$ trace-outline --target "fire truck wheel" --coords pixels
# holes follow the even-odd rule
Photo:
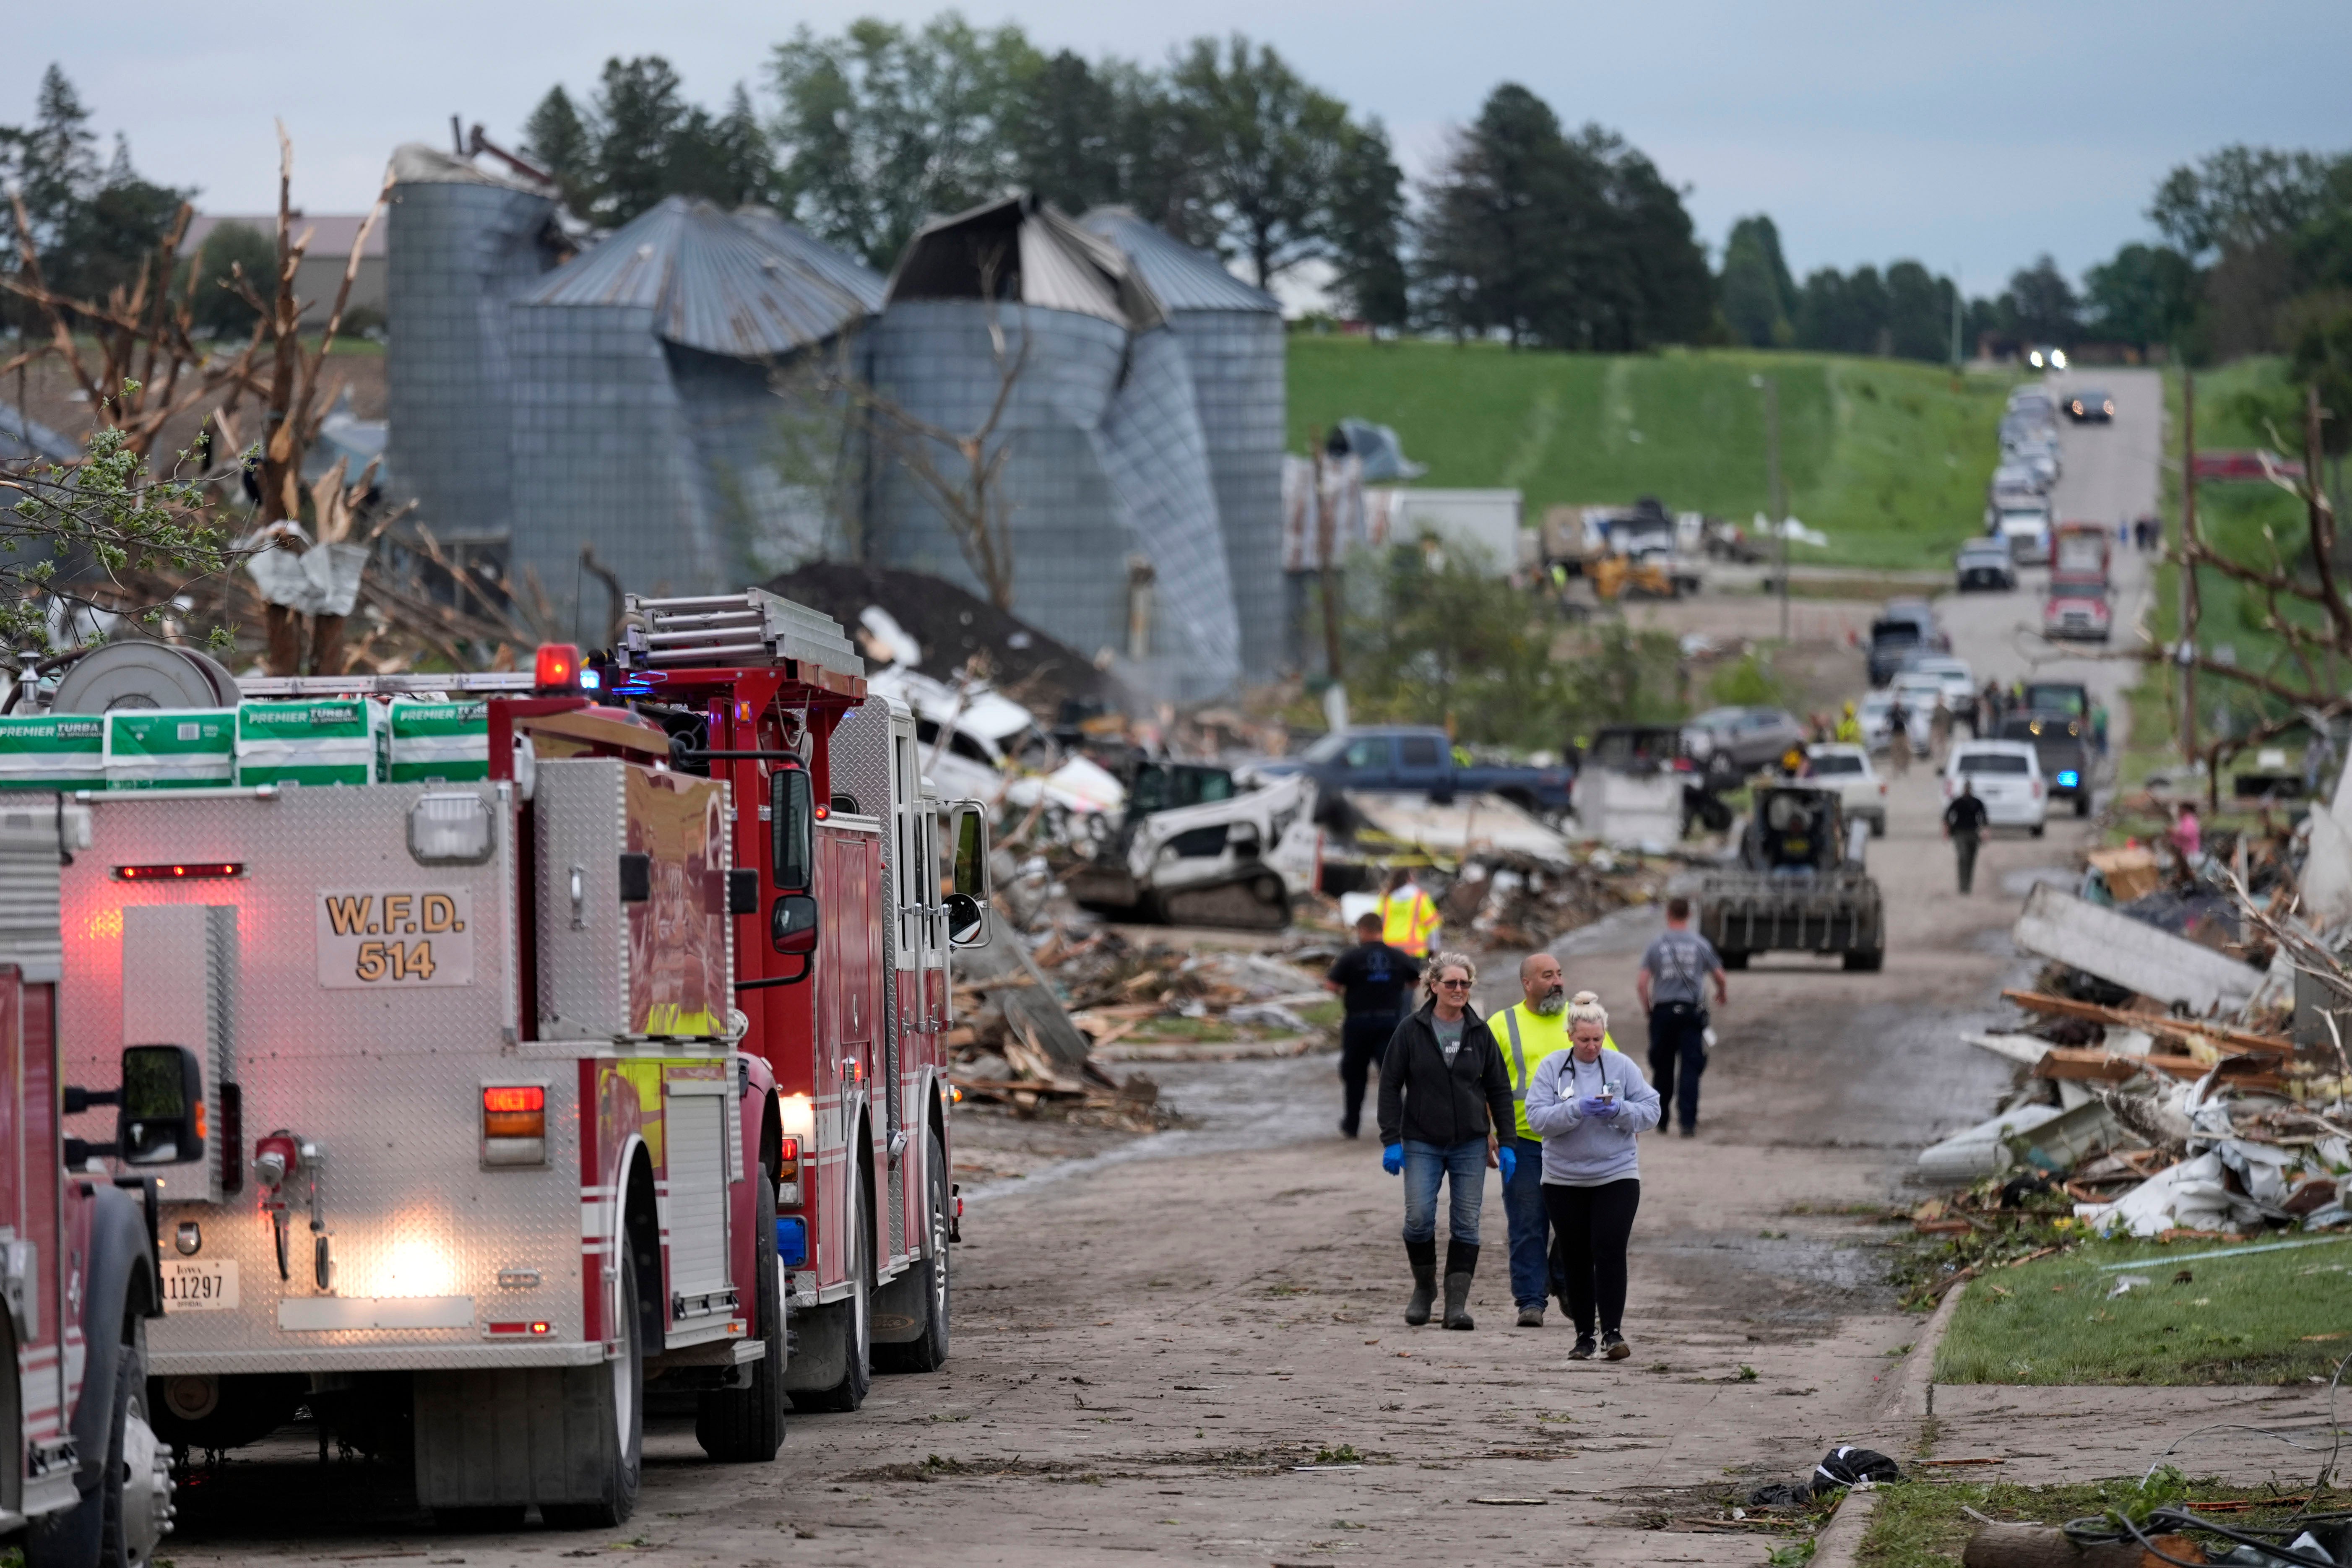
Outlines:
[[[138,1321],[134,1342],[120,1347],[105,1464],[99,1485],[70,1510],[36,1527],[24,1540],[26,1568],[142,1568],[169,1526],[172,1489],[167,1450],[158,1444],[146,1419],[146,1369],[143,1320]]]
[[[775,1188],[765,1169],[756,1172],[754,1256],[754,1331],[766,1343],[767,1354],[751,1365],[751,1386],[703,1393],[698,1402],[696,1438],[709,1458],[722,1462],[763,1463],[772,1461],[784,1437],[786,1400],[783,1387],[786,1352],[786,1310],[777,1252]]]
[[[874,1268],[871,1232],[867,1218],[872,1205],[864,1182],[851,1184],[852,1197],[845,1217],[852,1253],[849,1272],[856,1287],[846,1299],[817,1308],[813,1317],[833,1320],[816,1331],[844,1336],[845,1370],[839,1382],[825,1389],[793,1393],[793,1408],[801,1411],[845,1413],[858,1411],[870,1388],[872,1347],[871,1332]],[[862,1159],[860,1168],[871,1168]]]
[[[915,1268],[922,1282],[926,1318],[923,1332],[916,1340],[902,1343],[877,1343],[874,1348],[874,1367],[882,1373],[934,1372],[946,1363],[950,1353],[950,1291],[949,1230],[951,1213],[944,1151],[937,1131],[929,1133],[927,1243],[928,1256]]]
[[[604,1471],[608,1476],[605,1495],[593,1501],[541,1504],[542,1518],[551,1530],[610,1529],[630,1518],[637,1503],[640,1489],[645,1387],[642,1310],[635,1247],[625,1245],[620,1248],[623,1354],[601,1367],[576,1370],[599,1381],[604,1420],[573,1440],[593,1447],[593,1453],[576,1456],[580,1463],[565,1465],[567,1473]]]

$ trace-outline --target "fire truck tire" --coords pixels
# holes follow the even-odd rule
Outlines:
[[[853,1253],[848,1272],[856,1286],[848,1298],[816,1308],[811,1315],[814,1327],[803,1331],[803,1342],[824,1336],[834,1337],[844,1364],[840,1381],[824,1389],[793,1391],[793,1407],[803,1412],[850,1413],[858,1410],[870,1389],[873,1346],[871,1337],[874,1267],[871,1227],[868,1219],[871,1204],[865,1182],[852,1183],[846,1232]],[[860,1159],[860,1169],[870,1169],[870,1163]],[[814,1359],[822,1359],[826,1352],[820,1348]]]
[[[567,1424],[567,1435],[575,1443],[593,1451],[573,1454],[571,1473],[604,1473],[604,1495],[593,1500],[540,1504],[543,1521],[552,1530],[607,1529],[628,1520],[638,1503],[641,1477],[645,1381],[642,1303],[634,1247],[621,1247],[624,1354],[600,1367],[573,1370],[600,1381],[596,1393],[604,1416],[583,1432]]]
[[[939,1133],[935,1130],[928,1134],[926,1243],[927,1256],[908,1272],[919,1281],[925,1315],[922,1331],[914,1341],[898,1343],[876,1343],[873,1353],[875,1370],[883,1373],[935,1372],[949,1359],[951,1300],[949,1234],[951,1208],[947,1179],[947,1161]]]
[[[138,1320],[133,1342],[119,1347],[105,1463],[98,1486],[73,1509],[37,1526],[24,1540],[24,1562],[28,1568],[142,1568],[169,1526],[172,1492],[168,1448],[158,1443],[146,1419],[146,1368],[143,1320]]]
[[[721,1462],[762,1463],[772,1461],[785,1436],[784,1363],[787,1352],[786,1309],[776,1243],[775,1189],[767,1171],[757,1172],[754,1249],[756,1331],[765,1343],[768,1353],[751,1364],[750,1387],[706,1392],[698,1398],[696,1438],[709,1458]]]

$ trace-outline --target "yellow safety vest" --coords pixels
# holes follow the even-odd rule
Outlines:
[[[1434,933],[1442,921],[1433,900],[1415,885],[1409,885],[1402,898],[1396,893],[1383,893],[1380,908],[1383,929],[1383,942],[1416,959],[1428,957]]]
[[[1494,1023],[1500,1025],[1507,1072],[1510,1079],[1517,1136],[1532,1141],[1539,1137],[1527,1121],[1525,1103],[1533,1075],[1546,1058],[1571,1047],[1566,1010],[1548,1017],[1532,1012],[1524,1001],[1505,1010]],[[1614,1039],[1604,1033],[1604,1049],[1615,1050]]]

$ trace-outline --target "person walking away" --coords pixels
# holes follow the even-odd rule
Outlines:
[[[1622,1333],[1629,1237],[1640,1198],[1637,1134],[1662,1123],[1664,1102],[1631,1060],[1606,1045],[1609,1015],[1592,992],[1580,992],[1567,1010],[1572,1047],[1545,1059],[1529,1088],[1527,1103],[1529,1124],[1542,1131],[1542,1195],[1560,1249],[1567,1287],[1565,1305],[1578,1333],[1570,1359],[1590,1359],[1597,1352],[1611,1360],[1623,1360],[1631,1353]]]
[[[1988,812],[1982,801],[1973,794],[1972,782],[1963,773],[1960,792],[1948,805],[1944,814],[1944,828],[1954,847],[1959,894],[1971,894],[1974,869],[1981,838],[1988,822]]]
[[[1889,759],[1891,772],[1897,777],[1907,776],[1911,751],[1909,732],[1910,713],[1898,698],[1892,701],[1887,712]]]
[[[1943,696],[1939,692],[1930,716],[1930,760],[1939,768],[1946,759],[1950,742],[1954,717]]]
[[[1433,899],[1419,887],[1409,869],[1399,868],[1391,874],[1388,889],[1382,896],[1379,910],[1384,941],[1391,947],[1417,960],[1424,960],[1438,944],[1442,922]]]
[[[2003,709],[2003,693],[1996,681],[1989,680],[1980,696],[1977,719],[1973,726],[1974,738],[1982,739],[1997,731]]]
[[[1376,1065],[1406,1011],[1422,966],[1416,960],[1382,942],[1381,915],[1368,911],[1355,921],[1358,945],[1344,952],[1328,972],[1323,985],[1343,996],[1342,1049],[1339,1068],[1343,1088],[1343,1113],[1339,1129],[1350,1140],[1359,1136],[1360,1111],[1370,1069]]]
[[[1568,1048],[1567,996],[1560,964],[1552,954],[1538,952],[1523,960],[1518,972],[1524,998],[1496,1016],[1489,1025],[1503,1050],[1514,1106],[1512,1142],[1517,1152],[1516,1173],[1504,1184],[1503,1194],[1508,1226],[1511,1290],[1518,1311],[1517,1327],[1541,1327],[1547,1300],[1557,1295],[1567,1305],[1558,1250],[1552,1244],[1542,1187],[1541,1141],[1527,1120],[1524,1104],[1533,1072],[1549,1058]]]
[[[1643,954],[1636,982],[1637,995],[1648,1016],[1650,1075],[1661,1097],[1673,1097],[1682,1136],[1696,1137],[1698,1117],[1699,1080],[1706,1065],[1708,1016],[1705,1003],[1706,985],[1711,978],[1717,1005],[1727,1004],[1727,980],[1718,953],[1706,939],[1690,930],[1691,905],[1688,898],[1676,895],[1666,903],[1666,931],[1654,939]]]
[[[1466,1331],[1475,1328],[1467,1303],[1480,1248],[1479,1225],[1486,1168],[1499,1165],[1507,1190],[1517,1171],[1517,1148],[1497,1142],[1497,1133],[1513,1128],[1515,1117],[1507,1072],[1491,1030],[1468,1005],[1477,969],[1472,960],[1459,952],[1443,952],[1427,970],[1428,1003],[1401,1023],[1384,1055],[1377,1108],[1384,1171],[1404,1177],[1404,1242],[1415,1285],[1404,1319],[1414,1327],[1428,1322],[1436,1289],[1435,1208],[1441,1180],[1448,1189],[1450,1235],[1444,1280],[1445,1329]]]
[[[2108,747],[2109,710],[2104,702],[2095,700],[2092,705],[2090,714],[2092,734],[2095,746],[2103,758],[2106,753]]]

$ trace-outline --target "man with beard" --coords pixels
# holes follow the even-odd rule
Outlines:
[[[1550,952],[1538,952],[1523,960],[1519,971],[1524,998],[1497,1016],[1489,1026],[1502,1051],[1510,1084],[1515,1124],[1508,1134],[1517,1153],[1514,1178],[1503,1184],[1508,1229],[1511,1285],[1521,1327],[1541,1327],[1548,1297],[1558,1296],[1566,1306],[1564,1267],[1551,1234],[1542,1190],[1542,1141],[1526,1121],[1528,1088],[1542,1061],[1571,1045],[1566,1026],[1567,996],[1560,963]]]

